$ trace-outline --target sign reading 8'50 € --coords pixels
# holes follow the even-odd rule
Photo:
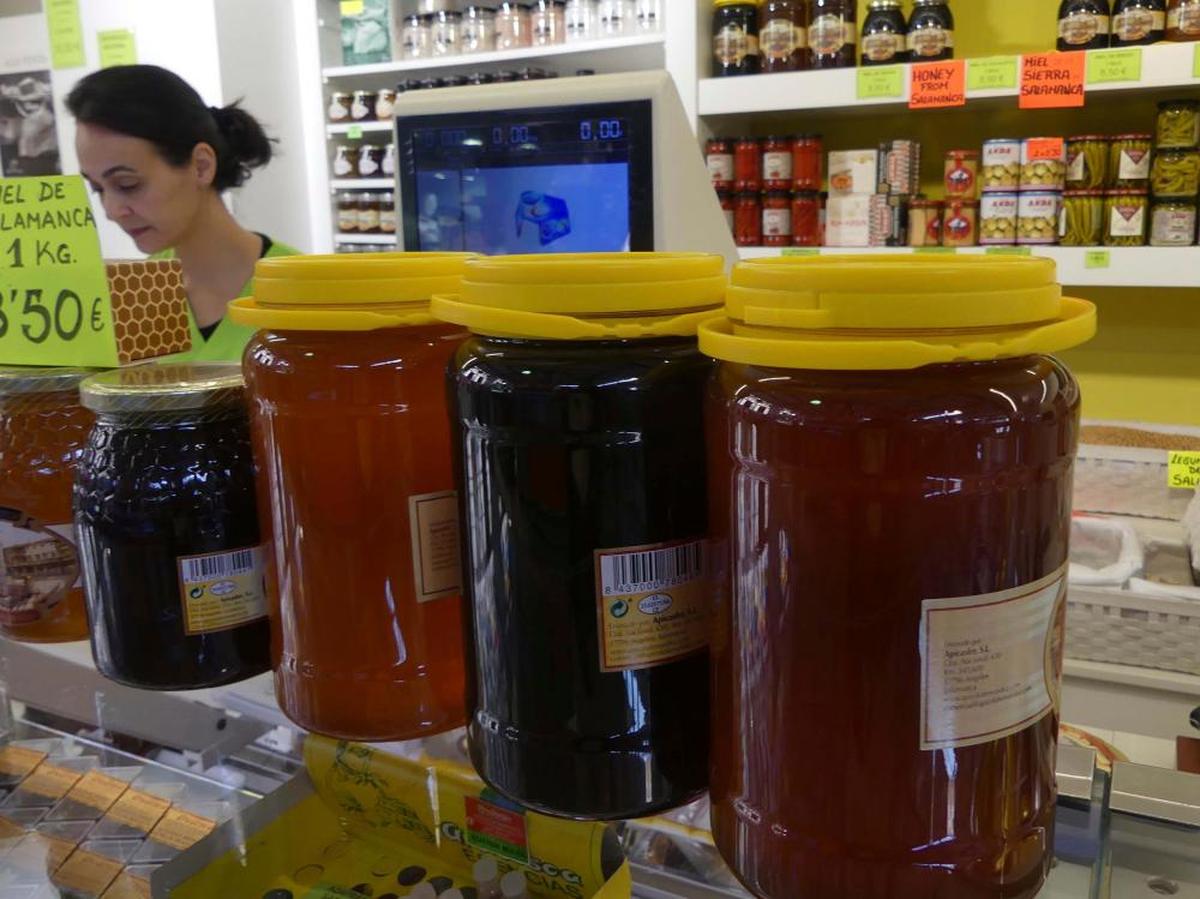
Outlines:
[[[178,264],[171,261],[103,262],[94,218],[82,178],[75,175],[0,180],[0,364],[109,367],[190,348],[190,333],[186,299]]]

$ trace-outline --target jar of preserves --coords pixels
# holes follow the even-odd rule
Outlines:
[[[978,225],[979,201],[971,199],[949,198],[945,201],[942,231],[942,245],[950,247],[963,247],[976,245],[978,241]]]
[[[1165,40],[1166,18],[1166,0],[1114,0],[1111,45],[1115,47],[1152,44]]]
[[[381,163],[381,171],[384,176],[391,177],[395,175],[396,169],[396,146],[394,142],[389,142],[384,149],[384,154]]]
[[[785,190],[770,190],[765,193],[762,199],[762,246],[777,247],[792,245],[792,205],[790,192]]]
[[[474,4],[469,4],[464,7],[461,23],[460,45],[463,53],[489,52],[495,49],[495,10],[491,7]]]
[[[762,179],[761,168],[762,162],[761,141],[756,138],[741,138],[734,144],[734,177],[736,191],[759,191],[762,186]]]
[[[327,112],[328,119],[332,122],[341,122],[349,120],[353,103],[353,94],[346,92],[331,93],[329,106]]]
[[[856,63],[857,37],[857,0],[811,0],[811,11],[808,32],[809,63],[811,68],[818,69],[853,67]]]
[[[1157,149],[1184,148],[1195,148],[1200,145],[1200,102],[1193,100],[1172,100],[1160,103],[1158,108],[1156,141]]]
[[[909,60],[913,62],[923,62],[947,60],[954,58],[954,20],[949,3],[944,0],[914,0],[914,7],[908,23],[908,42]]]
[[[965,198],[974,199],[978,193],[978,179],[980,160],[980,154],[972,150],[951,150],[946,153],[944,167],[944,187],[947,198]]]
[[[619,36],[633,32],[634,16],[633,0],[599,0],[598,9],[598,24],[601,35],[608,37]]]
[[[714,60],[712,74],[717,77],[757,74],[760,70],[760,57],[757,3],[743,0],[716,0],[714,6],[712,32]]]
[[[792,140],[793,169],[793,190],[807,192],[821,191],[822,183],[823,142],[820,135],[802,134],[797,136]]]
[[[923,247],[940,246],[942,242],[943,202],[915,196],[909,203],[908,243],[913,247]]]
[[[1165,247],[1189,246],[1195,243],[1197,228],[1197,202],[1193,199],[1180,199],[1160,200],[1156,199],[1151,207],[1150,246]]]
[[[565,42],[565,12],[563,0],[534,0],[531,11],[531,20],[532,42],[534,46],[546,46]]]
[[[393,89],[386,88],[379,90],[375,108],[375,117],[380,120],[389,120],[393,117],[395,105],[397,97],[397,92]]]
[[[1021,141],[1014,139],[996,139],[984,141],[981,156],[982,192],[1012,192],[1018,190],[1020,185],[1021,159]]]
[[[532,46],[531,19],[531,11],[527,4],[503,0],[497,4],[495,16],[495,49],[499,51]]]
[[[1112,185],[1117,188],[1128,189],[1147,189],[1151,172],[1152,150],[1152,135],[1148,133],[1117,134],[1111,138],[1109,176]]]
[[[358,198],[356,194],[351,192],[343,192],[338,195],[337,208],[337,223],[338,231],[342,233],[356,233],[358,229]]]
[[[444,379],[452,353],[466,335],[461,328],[437,321],[428,311],[431,293],[459,291],[464,254],[376,253],[351,259],[316,256],[261,260],[256,269],[256,296],[234,301],[229,314],[237,323],[259,329],[244,357],[263,503],[263,531],[276,550],[267,573],[277,700],[287,716],[306,730],[354,740],[400,740],[429,735],[465,724],[465,683],[458,522]],[[314,439],[318,433],[338,434],[337,440]]]
[[[462,18],[460,13],[455,11],[442,10],[428,15],[431,38],[431,48],[433,56],[448,56],[461,54],[461,32]]]
[[[1151,182],[1152,193],[1157,198],[1195,198],[1200,191],[1200,149],[1160,149],[1155,153],[1152,167]]]
[[[385,147],[381,145],[364,145],[360,151],[357,169],[357,174],[362,177],[375,177],[381,173],[383,160],[385,152]]]
[[[0,371],[0,549],[3,575],[0,579],[0,636],[24,642],[64,642],[85,639],[88,633],[81,568],[72,511],[72,485],[94,416],[79,403],[78,383],[91,372],[87,369],[1,366]]]
[[[1200,41],[1200,0],[1168,0],[1166,34],[1168,40],[1180,42]]]
[[[253,461],[241,370],[239,365],[161,363],[128,367],[92,376],[80,385],[81,401],[98,416],[80,462],[75,494],[76,522],[92,630],[91,641],[97,669],[108,679],[143,689],[177,690],[213,687],[256,675],[270,668],[270,641],[264,580],[268,548],[259,529]]]
[[[377,233],[380,228],[379,217],[380,213],[378,196],[374,193],[364,192],[359,195],[358,212],[358,232],[363,233]]]
[[[1115,189],[1107,192],[1105,199],[1105,224],[1103,242],[1105,246],[1115,247],[1144,246],[1146,242],[1148,195],[1144,189]]]
[[[794,71],[807,68],[807,34],[803,0],[767,0],[761,6],[759,12],[759,42],[762,72],[767,73]]]
[[[861,62],[863,66],[892,64],[905,62],[908,58],[908,26],[900,0],[871,0],[862,28],[861,53]]]
[[[528,807],[554,815],[608,819],[635,817],[687,802],[705,793],[707,783],[709,607],[713,597],[706,569],[707,533],[703,452],[679,452],[704,446],[703,401],[712,366],[696,349],[695,327],[719,310],[723,292],[723,261],[713,255],[650,253],[478,258],[469,262],[461,298],[436,297],[433,314],[472,329],[449,368],[461,502],[473,679],[469,689],[468,745],[475,768],[490,787]]]
[[[1052,245],[1057,243],[1063,193],[1050,191],[1029,191],[1020,193],[1018,202],[1017,244],[1022,245]]]
[[[737,246],[750,247],[762,246],[762,205],[758,191],[744,191],[738,193],[736,202],[734,239]]]
[[[791,191],[793,183],[793,154],[791,138],[780,136],[767,136],[762,143],[762,176],[764,189]]]
[[[816,247],[822,244],[821,225],[821,206],[820,195],[815,191],[795,191],[792,200],[792,245],[802,247]]]
[[[360,151],[358,145],[352,144],[339,144],[335,146],[332,168],[335,177],[342,178],[352,177],[357,173]]]
[[[351,109],[351,118],[355,121],[373,120],[376,115],[376,108],[378,100],[378,92],[367,90],[354,91]]]
[[[636,0],[635,7],[635,18],[639,31],[646,32],[659,31],[663,26],[663,0]]]
[[[734,267],[725,316],[701,326],[701,349],[720,361],[708,402],[710,529],[729,560],[714,606],[711,798],[713,839],[726,862],[753,894],[762,897],[851,897],[865,899],[1035,895],[1050,869],[1074,454],[1080,418],[1080,391],[1068,368],[1050,355],[1086,341],[1095,331],[1095,308],[1086,301],[1062,298],[1050,259],[908,255],[747,260]],[[1025,685],[962,714],[960,678]],[[870,746],[870,764],[855,755]]]
[[[1062,0],[1059,7],[1057,48],[1060,52],[1079,50],[1101,49],[1109,46],[1111,26],[1111,7],[1110,0]]]
[[[429,20],[423,16],[414,14],[403,17],[400,32],[400,40],[401,58],[406,59],[412,59],[429,57],[432,53],[432,34]]]
[[[1109,138],[1103,135],[1081,135],[1066,138],[1066,168],[1065,183],[1067,188],[1074,190],[1087,190],[1102,189],[1107,185],[1110,156]]]
[[[397,233],[397,218],[393,191],[379,193],[379,228],[381,233],[392,234]]]
[[[1018,194],[993,192],[983,194],[980,207],[979,240],[980,245],[1011,245],[1016,244],[1018,220]]]
[[[1088,190],[1070,190],[1063,194],[1063,208],[1060,218],[1059,243],[1064,246],[1080,247],[1085,246],[1099,246],[1102,242],[1104,226],[1104,190],[1090,189]]]
[[[1066,156],[1065,141],[1061,138],[1028,138],[1021,143],[1021,168],[1020,191],[1040,191],[1055,190],[1060,191],[1065,187],[1066,167]]]
[[[706,142],[706,165],[715,190],[731,191],[734,187],[734,163],[733,146],[730,141],[723,139],[711,139]]]
[[[599,31],[597,0],[566,0],[564,11],[565,39],[569,42],[574,41],[591,39],[597,36]]]
[[[736,198],[734,194],[728,190],[717,190],[718,201],[723,213],[728,228],[731,236],[735,233],[735,220]]]

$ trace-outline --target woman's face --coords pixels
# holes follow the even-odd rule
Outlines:
[[[153,144],[143,139],[117,133],[98,126],[79,123],[76,132],[76,149],[82,173],[101,201],[106,216],[130,235],[141,252],[152,254],[178,245],[191,226],[211,191],[213,172],[208,164],[211,149],[205,144],[198,145],[192,159],[181,166],[170,165]]]

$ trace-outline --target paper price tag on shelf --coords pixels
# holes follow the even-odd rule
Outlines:
[[[361,125],[354,124],[356,125],[350,125],[347,130],[347,137],[352,140],[362,139],[363,134],[363,130]]]
[[[1200,79],[1200,43],[1197,43],[1194,49],[1193,58],[1193,77],[1199,79]]]
[[[994,246],[985,248],[985,255],[1008,256],[1032,256],[1032,248],[1028,246]]]
[[[1087,84],[1098,84],[1141,80],[1143,52],[1140,47],[1095,51],[1071,55],[1087,56]]]
[[[949,61],[914,64],[910,66],[910,84],[909,107],[915,109],[953,107],[965,105],[966,65],[965,60],[953,60]]]
[[[857,100],[897,98],[901,100],[904,96],[904,67],[899,65],[877,66],[861,66],[857,67]]]
[[[1107,250],[1088,250],[1084,256],[1084,265],[1085,269],[1108,269],[1111,264],[1111,252]]]
[[[781,250],[781,256],[798,256],[802,257],[809,256],[819,256],[821,253],[820,248],[814,247],[786,247]]]
[[[1022,57],[1019,108],[1047,108],[1080,107],[1085,104],[1085,92],[1084,79],[1087,54],[1077,52],[1059,53],[1029,54]]]
[[[1195,489],[1200,486],[1200,452],[1170,451],[1168,455],[1168,485],[1173,488],[1186,488]]]
[[[361,15],[364,11],[364,0],[340,0],[340,14],[347,17]]]
[[[1018,86],[1018,56],[997,56],[969,60],[967,71],[967,90],[972,91],[1011,89]]]
[[[1065,151],[1063,138],[1035,138],[1026,140],[1026,151],[1031,161],[1046,160],[1063,160]]]
[[[917,247],[912,251],[917,254],[955,254],[958,248],[952,247],[931,246],[929,247]]]

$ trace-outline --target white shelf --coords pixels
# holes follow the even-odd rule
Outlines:
[[[1084,248],[1048,246],[1030,248],[1032,255],[1053,259],[1057,263],[1059,283],[1069,286],[1142,287],[1172,287],[1193,288],[1200,287],[1200,247],[1165,248],[1142,247]],[[857,254],[899,255],[913,253],[914,249],[887,247],[855,248],[822,247],[818,249],[822,255]],[[782,248],[745,248],[738,248],[741,259],[763,258],[783,255]],[[1089,268],[1086,261],[1089,254],[1097,251],[1109,253],[1109,265],[1105,268]],[[955,252],[967,254],[985,254],[990,247],[958,247]]]
[[[385,234],[343,234],[339,233],[334,235],[334,241],[338,244],[388,245],[393,246],[397,245],[397,235]]]
[[[561,44],[440,57],[400,60],[374,64],[332,67],[322,70],[326,79],[350,78],[363,76],[433,70],[445,68],[504,63],[524,62],[594,53],[600,51],[614,51],[665,44],[662,31],[623,37],[572,42]]]
[[[903,97],[859,100],[857,96],[857,68],[703,79],[698,84],[698,107],[700,116],[738,115],[754,113],[827,109],[850,110],[880,106],[891,107],[908,104],[909,66],[904,65]],[[1165,43],[1142,48],[1142,70],[1140,80],[1087,84],[1087,94],[1109,91],[1154,90],[1200,86],[1200,79],[1193,77],[1196,43]],[[1018,88],[967,91],[968,102],[1001,98],[1017,99]],[[1113,50],[1088,51],[1088,56],[1117,52]]]
[[[378,189],[387,190],[395,187],[395,180],[389,177],[384,178],[336,178],[331,180],[330,185],[333,190],[363,190]]]
[[[347,134],[352,128],[357,128],[364,132],[388,132],[392,130],[394,123],[390,120],[384,121],[371,121],[327,124],[326,129],[328,134],[333,135]]]

